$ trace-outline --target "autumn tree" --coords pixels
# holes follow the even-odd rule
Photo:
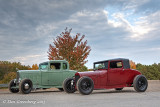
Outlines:
[[[131,59],[129,62],[130,62],[130,68],[132,69],[136,69],[136,66],[135,61],[134,63]]]
[[[71,36],[71,30],[73,29],[69,29],[69,31],[66,27],[65,32],[63,32],[53,40],[53,45],[50,44],[49,46],[48,57],[49,60],[67,60],[69,62],[70,66],[71,69],[75,69],[78,70],[82,68],[87,61],[86,59],[88,56],[91,50],[90,46],[87,45],[87,40],[83,41],[83,40],[85,37],[85,35],[82,35],[81,37],[80,33],[77,33],[76,36]]]
[[[10,72],[6,74],[5,73],[3,80],[0,81],[0,84],[4,83],[3,84],[5,83],[9,83],[11,80],[16,78],[16,72]]]
[[[38,70],[38,68],[39,68],[37,64],[33,64],[31,70]]]
[[[16,68],[18,68],[20,70],[29,70],[30,68],[30,66],[27,66],[23,65],[19,62],[14,62],[4,61],[0,61],[0,80],[2,80],[3,79],[5,74],[7,74],[11,72],[16,72],[17,71]]]

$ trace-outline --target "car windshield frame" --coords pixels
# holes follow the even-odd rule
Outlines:
[[[47,70],[49,65],[47,61],[46,63],[43,63],[39,64],[39,69],[42,70]]]
[[[94,63],[94,70],[107,69],[108,69],[108,61],[104,61],[106,62],[98,62]]]

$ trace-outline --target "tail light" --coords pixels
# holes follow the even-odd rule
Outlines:
[[[75,76],[79,76],[79,75],[78,71],[76,74],[75,72]]]

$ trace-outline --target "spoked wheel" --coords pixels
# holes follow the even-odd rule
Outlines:
[[[15,84],[14,80],[11,80],[9,84],[9,91],[13,93],[18,93],[19,91],[19,89],[17,88],[11,88],[16,86],[16,82]]]
[[[142,92],[146,91],[146,90],[148,86],[148,82],[145,76],[143,75],[137,75],[134,79],[133,83],[134,89],[138,92]]]
[[[29,79],[24,79],[24,81],[23,79],[19,85],[20,92],[24,94],[29,94],[31,92],[32,88],[32,81]]]
[[[75,84],[73,78],[66,78],[68,79],[64,80],[63,84],[63,88],[65,92],[70,93],[74,93],[75,91]]]
[[[77,82],[77,88],[80,93],[84,95],[89,95],[91,92],[92,94],[92,92],[94,88],[94,84],[92,79],[88,77],[84,76],[85,77],[81,77]]]

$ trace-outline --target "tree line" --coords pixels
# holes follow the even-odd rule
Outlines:
[[[155,63],[151,65],[144,65],[139,63],[137,64],[136,65],[137,70],[138,70],[144,75],[145,75],[148,80],[160,80],[160,63],[157,64]]]
[[[19,62],[14,62],[4,61],[0,61],[0,84],[7,83],[11,80],[15,78],[16,78],[16,74],[17,68],[20,70],[34,70],[38,69],[38,65],[37,64],[33,64],[31,68],[28,64],[28,66],[24,65],[23,65]]]

